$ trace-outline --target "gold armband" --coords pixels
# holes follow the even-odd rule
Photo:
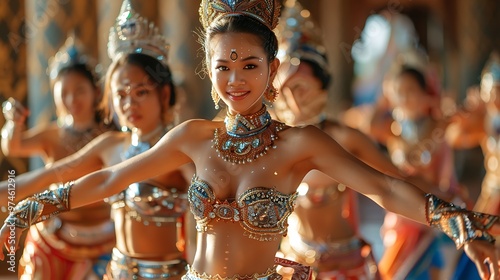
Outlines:
[[[15,207],[6,220],[6,223],[10,225],[14,225],[19,228],[25,229],[36,223],[46,220],[60,213],[69,211],[70,207],[69,202],[70,189],[75,182],[71,181],[53,190],[47,190],[19,202]]]
[[[465,244],[474,240],[485,240],[494,243],[495,239],[487,231],[498,221],[499,217],[497,216],[481,213],[467,210],[451,203],[446,202],[438,198],[432,194],[427,194],[426,211],[426,217],[427,221],[430,226],[438,228],[451,238],[455,243],[458,250]]]

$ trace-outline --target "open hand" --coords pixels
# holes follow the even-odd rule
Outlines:
[[[29,110],[24,107],[21,103],[17,101],[14,98],[10,98],[2,104],[2,111],[6,120],[8,120],[12,121],[17,124],[24,124],[25,121],[29,114]]]
[[[21,235],[23,231],[22,229],[18,228],[13,224],[7,221],[6,221],[0,230],[0,244],[3,244],[7,252],[7,257],[14,256],[15,260],[15,253],[19,247],[19,242]],[[5,260],[4,250],[0,250],[0,260]]]
[[[464,245],[464,249],[466,253],[469,257],[475,264],[478,270],[481,279],[487,280],[500,279],[499,262],[499,249],[490,243],[486,241],[482,240],[476,240],[471,242]]]

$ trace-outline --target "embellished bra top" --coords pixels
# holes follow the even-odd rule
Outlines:
[[[293,211],[297,194],[283,194],[273,188],[257,187],[248,190],[243,193],[236,199],[232,201],[226,200],[222,201],[216,198],[214,193],[208,183],[194,176],[188,191],[188,197],[190,209],[196,220],[196,227],[198,231],[203,232],[207,230],[209,225],[213,220],[218,221],[223,221],[238,222],[245,231],[244,235],[256,240],[263,241],[271,241],[276,240],[282,235],[286,235],[288,225],[287,221],[289,216]]]
[[[108,199],[113,209],[126,208],[126,215],[134,219],[139,222],[142,222],[146,225],[154,224],[159,227],[164,223],[176,222],[178,218],[182,216],[188,208],[187,201],[187,197],[185,193],[180,193],[174,188],[166,190],[148,182],[131,183],[123,192]]]

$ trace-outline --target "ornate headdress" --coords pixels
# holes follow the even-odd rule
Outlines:
[[[169,45],[165,37],[161,35],[157,27],[141,16],[133,10],[131,5],[130,0],[124,0],[122,4],[119,16],[117,17],[115,25],[110,30],[108,46],[108,56],[114,61],[124,54],[137,53],[141,53],[153,57],[167,65]]]
[[[495,52],[493,52],[490,56],[482,72],[481,79],[481,87],[483,87],[487,91],[491,90],[491,87],[496,84],[500,84],[500,57],[499,53]]]
[[[90,71],[95,75],[98,69],[98,65],[96,64],[95,60],[88,56],[85,52],[83,45],[76,37],[73,31],[72,31],[66,40],[64,44],[57,52],[54,56],[49,59],[49,66],[47,69],[47,73],[52,81],[58,76],[58,75],[61,70],[67,67],[78,64],[82,64],[87,66]]]
[[[294,0],[287,0],[284,5],[281,17],[281,21],[276,30],[276,34],[279,42],[279,48],[277,56],[282,65],[281,69],[286,69],[284,75],[287,75],[294,71],[300,63],[301,60],[307,60],[319,66],[329,76],[329,68],[326,53],[326,49],[323,44],[321,33],[319,29],[310,18],[310,12],[302,7],[298,1]]]
[[[279,18],[281,5],[280,0],[202,0],[199,10],[200,17],[200,21],[202,24],[204,29],[206,29],[214,22],[224,17],[243,15],[249,16],[259,21],[272,30],[277,26]]]

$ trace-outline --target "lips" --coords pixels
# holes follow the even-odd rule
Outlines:
[[[245,98],[250,92],[251,91],[245,91],[241,90],[243,91],[235,91],[227,92],[228,97],[232,100],[240,100]]]
[[[127,116],[127,120],[131,122],[133,122],[141,119],[141,116],[138,114],[137,114],[131,113],[133,114],[128,114]]]

